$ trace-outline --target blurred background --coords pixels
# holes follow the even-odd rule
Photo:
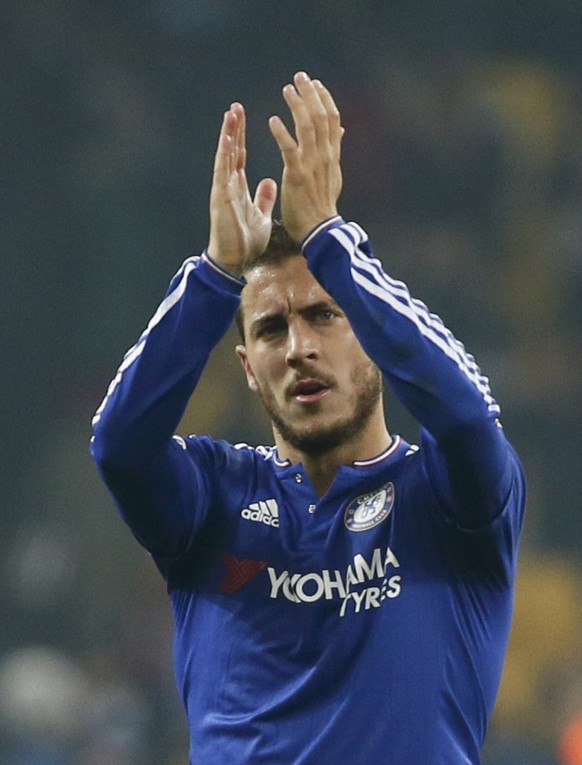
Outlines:
[[[505,428],[527,466],[529,497],[517,590],[516,615],[503,680],[484,755],[485,765],[580,765],[582,761],[582,509],[580,500],[582,393],[582,4],[577,0],[310,0],[2,0],[0,7],[0,216],[2,224],[0,299],[0,513],[2,536],[0,607],[0,765],[186,765],[188,737],[171,667],[171,617],[161,577],[121,523],[87,455],[91,419],[125,351],[143,330],[183,258],[204,248],[208,233],[207,201],[215,142],[223,110],[236,98],[249,109],[250,182],[280,173],[280,162],[265,122],[272,113],[285,114],[280,89],[300,67],[325,80],[337,98],[345,126],[343,215],[364,225],[386,267],[441,316],[479,360],[502,407]],[[217,349],[184,420],[182,430],[255,443],[272,442],[266,422],[249,396],[232,350],[236,338],[232,332]],[[417,426],[387,397],[390,428],[415,442]]]

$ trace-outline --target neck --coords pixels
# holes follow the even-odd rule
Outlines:
[[[392,440],[382,416],[374,417],[363,430],[348,441],[330,449],[326,449],[319,452],[306,452],[282,439],[279,433],[275,431],[275,441],[280,457],[290,460],[294,464],[301,462],[317,493],[321,497],[329,488],[337,472],[338,468],[344,465],[351,465],[354,461],[369,459],[379,454],[388,448]]]

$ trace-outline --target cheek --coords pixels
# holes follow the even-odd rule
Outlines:
[[[361,393],[361,389],[363,388],[370,393],[382,389],[382,376],[376,364],[369,359],[370,358],[360,350],[357,363],[353,364],[349,377],[351,382],[354,387],[354,392],[357,394]]]
[[[260,390],[271,389],[280,375],[277,370],[277,366],[276,359],[270,357],[266,358],[261,355],[257,355],[253,360],[252,364],[247,363],[246,371],[249,388],[255,393]]]

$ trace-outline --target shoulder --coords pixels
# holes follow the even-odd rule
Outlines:
[[[278,459],[275,447],[261,445],[253,446],[246,443],[240,443],[232,444],[225,440],[215,439],[210,436],[191,435],[185,436],[175,435],[173,439],[176,446],[187,452],[191,458],[225,469],[231,469],[235,471],[242,469],[248,469],[251,465],[272,464]]]

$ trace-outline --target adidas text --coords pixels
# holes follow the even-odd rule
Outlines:
[[[275,499],[269,499],[249,504],[249,507],[242,510],[241,515],[242,518],[277,528],[279,527],[279,512],[278,505]]]

